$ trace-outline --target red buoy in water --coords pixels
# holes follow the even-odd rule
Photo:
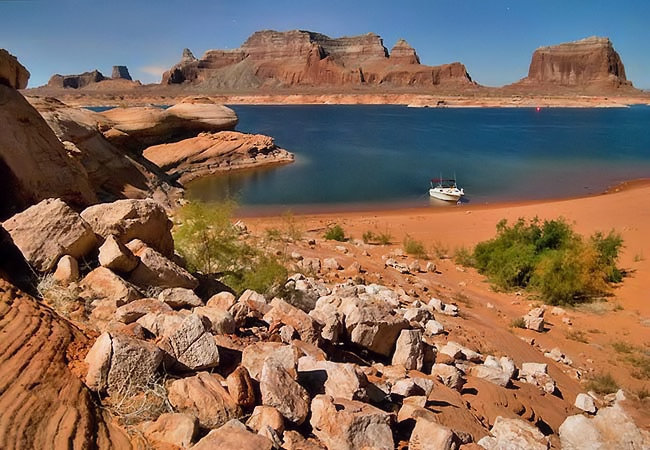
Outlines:
[[[539,107],[540,106],[536,107],[536,111],[538,112],[542,109]]]

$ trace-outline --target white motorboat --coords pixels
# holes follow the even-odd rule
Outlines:
[[[463,188],[458,188],[455,179],[449,179],[437,178],[431,180],[431,186],[429,192],[430,196],[441,200],[458,202],[464,195],[464,191]]]

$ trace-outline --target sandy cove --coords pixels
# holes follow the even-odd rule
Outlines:
[[[635,392],[650,388],[649,380],[634,375],[636,370],[626,359],[626,354],[614,352],[611,343],[626,342],[648,351],[650,347],[650,275],[650,180],[637,180],[612,189],[610,193],[588,197],[530,203],[502,204],[490,206],[462,206],[446,209],[425,208],[383,211],[316,214],[295,216],[296,223],[308,234],[316,237],[317,244],[309,256],[327,257],[336,256],[344,267],[356,259],[368,273],[379,273],[384,281],[402,282],[393,269],[385,268],[382,257],[397,249],[407,234],[423,242],[430,251],[435,247],[446,249],[450,255],[457,247],[470,246],[494,236],[496,223],[503,218],[513,221],[520,217],[548,219],[563,217],[575,224],[575,230],[584,235],[614,229],[622,234],[624,244],[619,263],[629,274],[606,303],[598,303],[567,310],[572,326],[563,322],[561,317],[547,314],[551,330],[543,333],[510,328],[511,320],[526,313],[535,302],[517,294],[494,292],[484,278],[474,270],[457,267],[451,258],[434,258],[439,272],[417,276],[417,281],[429,287],[431,294],[455,300],[473,323],[474,335],[464,336],[469,339],[487,335],[491,345],[498,345],[500,350],[512,355],[516,359],[530,356],[514,336],[533,338],[543,350],[558,347],[573,359],[577,366],[588,368],[583,378],[596,373],[611,372],[622,386]],[[346,244],[351,253],[342,255],[335,242],[322,240],[322,234],[326,227],[335,223],[341,224],[348,236],[359,241],[364,231],[389,232],[395,244],[388,246],[371,246]],[[276,217],[248,217],[243,220],[254,231],[261,232],[266,228],[283,226],[283,219]],[[650,414],[645,413],[639,424],[650,428]],[[361,249],[366,249],[370,256],[364,256]],[[540,355],[540,362],[550,361]]]

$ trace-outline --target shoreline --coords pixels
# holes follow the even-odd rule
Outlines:
[[[607,188],[602,192],[585,195],[576,195],[565,197],[555,197],[539,199],[504,201],[499,201],[492,203],[463,204],[459,205],[454,204],[435,206],[416,206],[411,204],[406,206],[400,206],[401,202],[355,203],[322,204],[280,205],[253,205],[249,206],[241,205],[236,212],[237,218],[260,219],[279,217],[286,213],[304,217],[327,217],[335,214],[343,216],[374,215],[438,214],[457,212],[465,212],[524,207],[574,201],[584,199],[591,199],[644,188],[650,187],[650,177],[627,180]]]

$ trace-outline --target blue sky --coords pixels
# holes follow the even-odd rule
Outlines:
[[[133,77],[146,82],[159,82],[161,72],[179,60],[183,48],[188,47],[199,57],[208,48],[237,48],[252,32],[263,29],[307,29],[335,37],[375,32],[383,37],[385,46],[390,49],[399,38],[405,38],[417,51],[423,63],[433,65],[459,61],[465,64],[471,76],[481,84],[496,86],[514,82],[526,75],[533,50],[539,46],[559,43],[594,35],[610,37],[623,60],[628,77],[639,88],[650,88],[650,1],[646,0],[506,0],[457,0],[399,1],[331,0],[318,2],[281,0],[181,1],[103,0],[0,0],[0,46],[16,55],[32,74],[30,86],[43,85],[53,73],[69,74],[98,69],[108,76],[112,65],[127,65]]]

